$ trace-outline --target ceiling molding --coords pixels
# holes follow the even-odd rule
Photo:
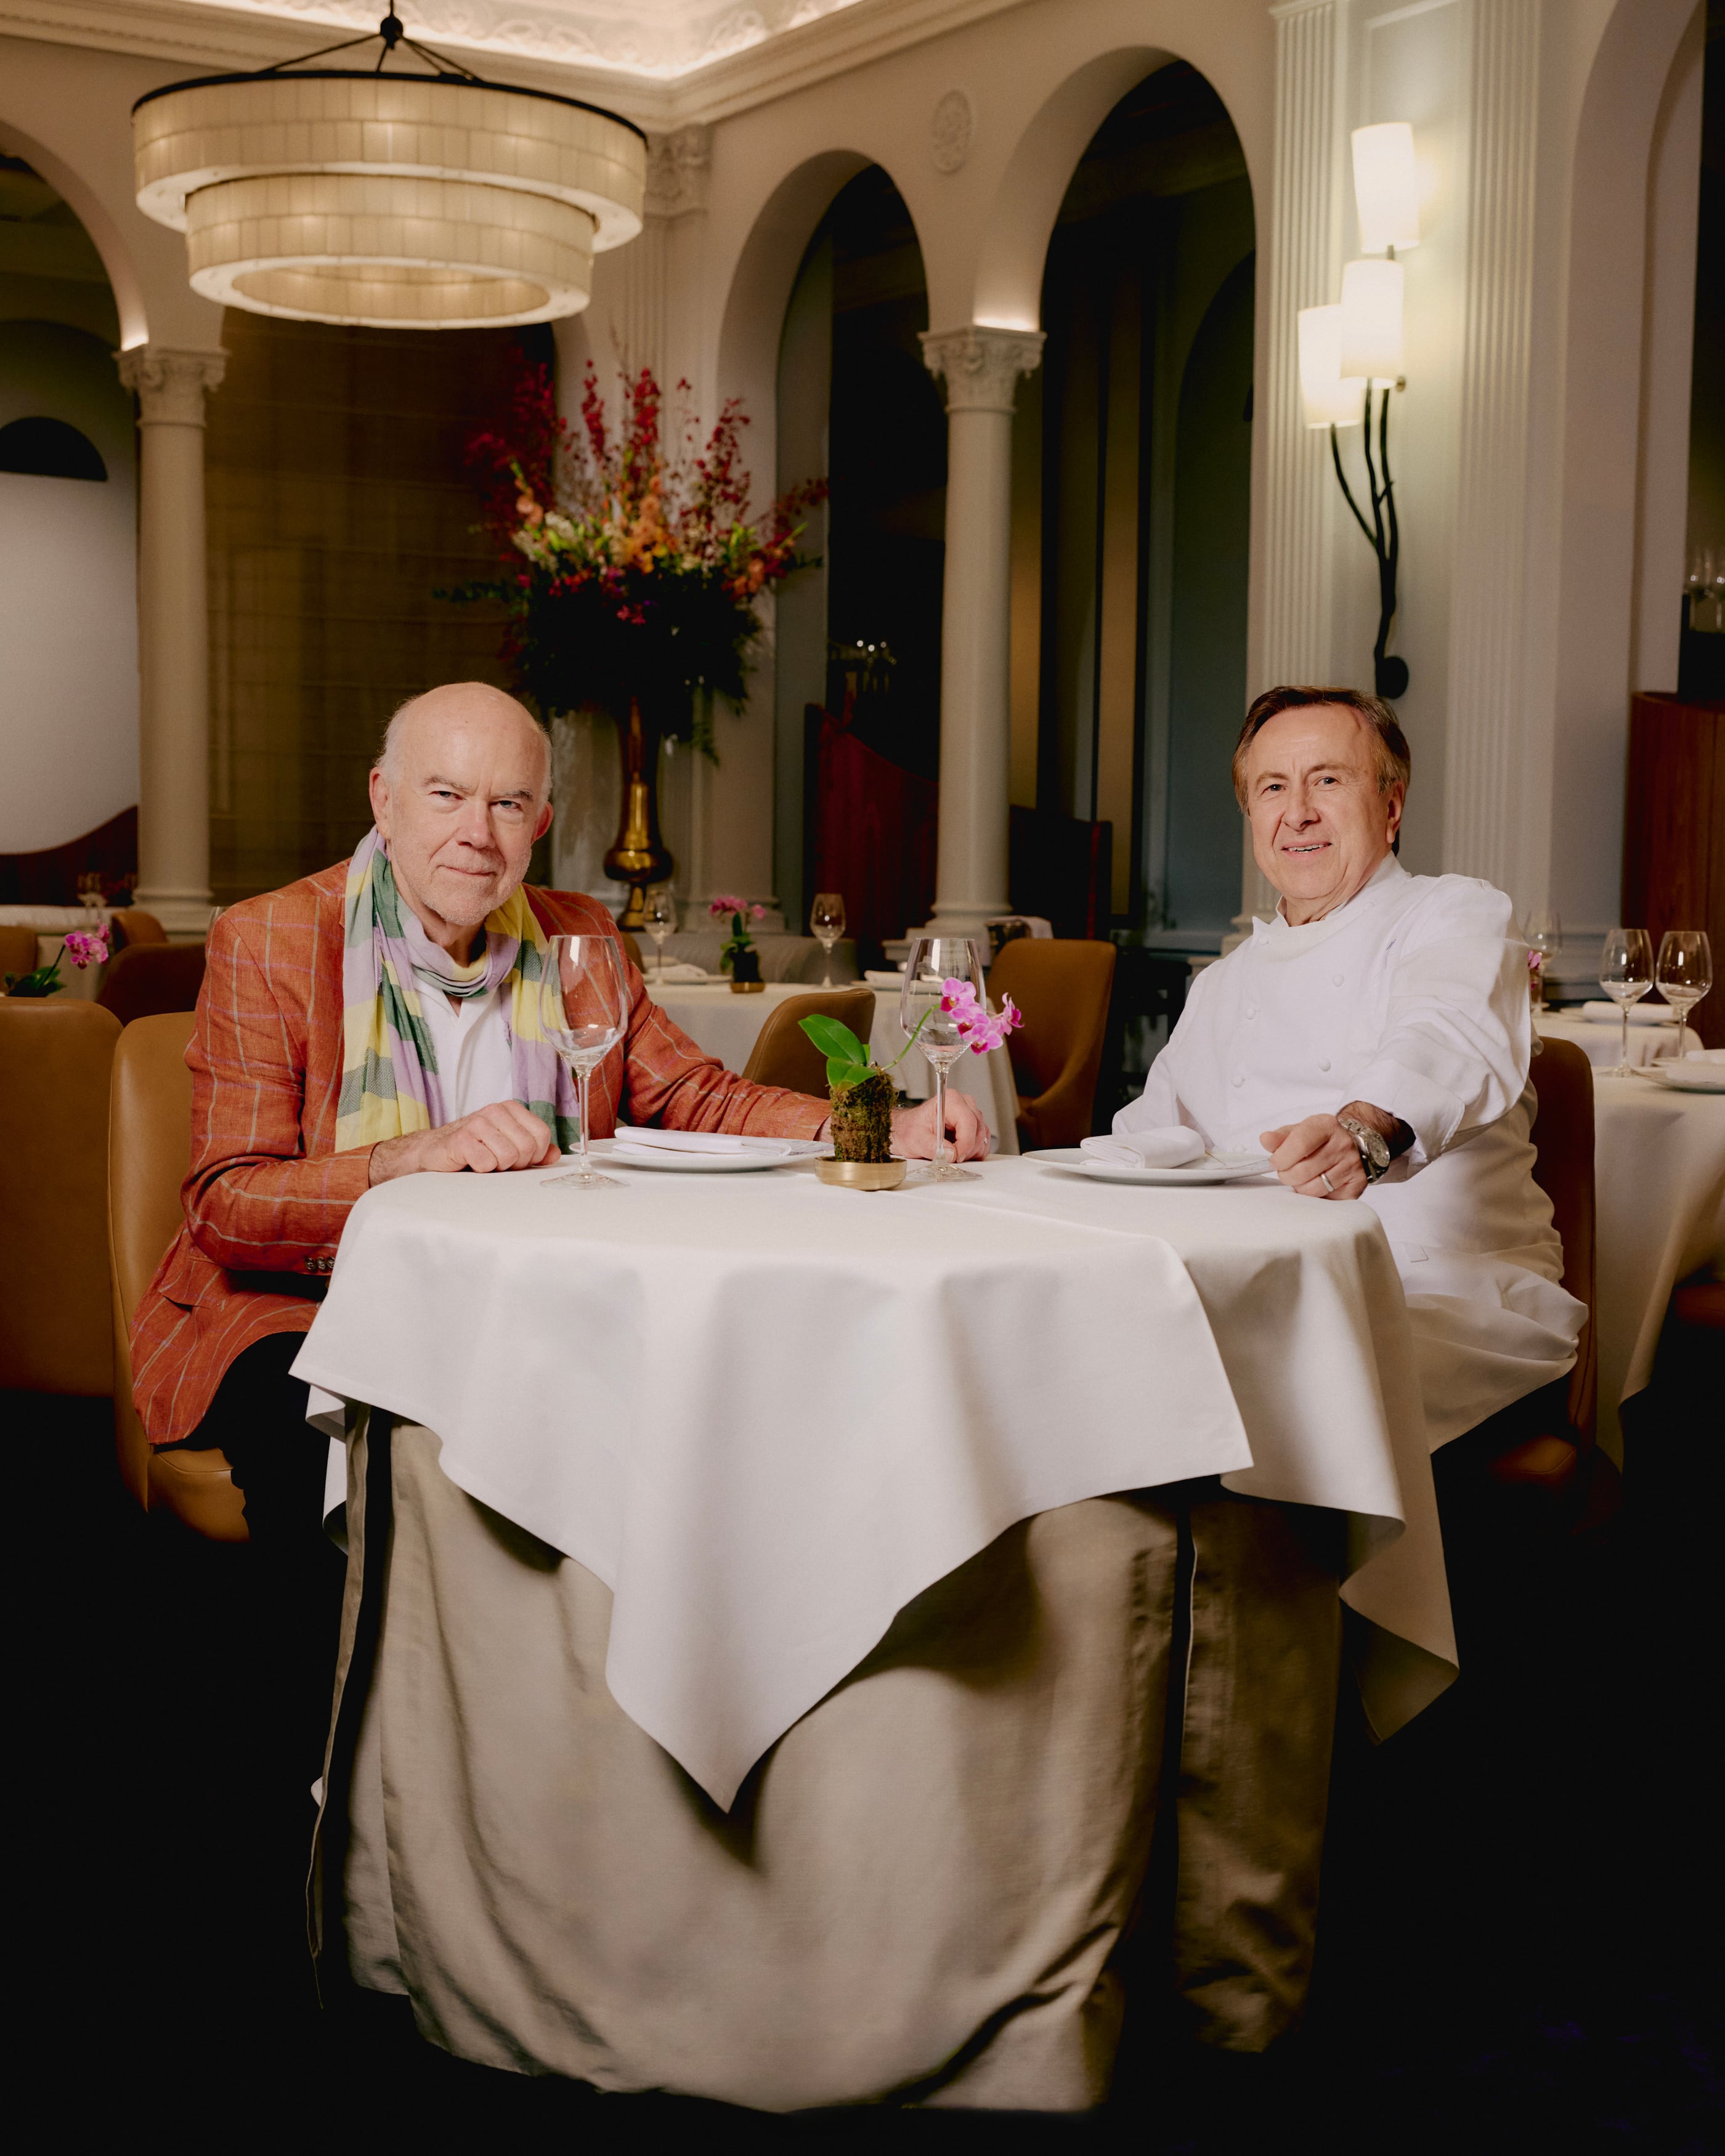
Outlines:
[[[1040,0],[853,0],[853,4],[784,29],[671,79],[613,67],[559,62],[483,49],[484,71],[496,80],[580,96],[614,108],[655,132],[724,119],[979,21]],[[326,25],[191,0],[0,0],[0,34],[167,60],[196,70],[265,66],[313,49]],[[474,51],[445,38],[449,49]]]

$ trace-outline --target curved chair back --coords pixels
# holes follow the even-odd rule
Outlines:
[[[121,1029],[112,1015],[90,1003],[64,998],[0,1001],[0,1387],[89,1397],[105,1396],[112,1388],[106,1235],[107,1125],[111,1065]]]
[[[846,1024],[865,1045],[870,1037],[876,1007],[874,990],[865,987],[813,993],[788,998],[768,1014],[742,1075],[752,1082],[779,1086],[821,1098],[827,1097],[826,1060],[801,1029],[801,1019],[815,1015],[830,1016]]]
[[[133,943],[128,941],[109,963],[96,1001],[126,1025],[148,1016],[170,1013],[189,1013],[194,1010],[205,971],[205,953],[202,944]]]
[[[643,953],[639,942],[632,932],[619,928],[618,932],[619,940],[622,944],[629,960],[638,973],[644,972]]]
[[[134,906],[118,910],[110,916],[110,923],[116,932],[110,937],[110,944],[116,952],[121,948],[149,944],[164,945],[168,941],[164,927],[154,915]]]
[[[27,975],[36,969],[38,942],[36,932],[30,927],[0,924],[0,988],[8,976],[16,978]]]
[[[991,1000],[1009,993],[1024,1019],[1022,1029],[1009,1037],[1009,1050],[1020,1094],[1018,1118],[1021,1143],[1025,1148],[1076,1145],[1090,1134],[1116,959],[1113,944],[1104,941],[1019,938],[1004,945],[988,977]]]
[[[249,1540],[239,1492],[232,1483],[228,1460],[220,1450],[152,1452],[133,1407],[129,1330],[139,1301],[184,1219],[180,1191],[191,1161],[192,1077],[184,1059],[195,1021],[192,1012],[148,1014],[126,1027],[116,1051],[108,1133],[109,1235],[112,1265],[116,1453],[122,1478],[142,1506],[170,1509],[200,1533],[223,1542]]]
[[[1530,1072],[1538,1102],[1532,1137],[1536,1152],[1534,1178],[1550,1199],[1563,1251],[1563,1286],[1586,1306],[1589,1315],[1567,1396],[1568,1424],[1584,1446],[1592,1442],[1595,1419],[1597,1378],[1594,1120],[1592,1070],[1584,1052],[1572,1043],[1547,1037]]]

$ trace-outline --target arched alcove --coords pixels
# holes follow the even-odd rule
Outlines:
[[[819,780],[820,725],[810,710],[846,712],[847,747],[861,747],[888,788],[906,774],[911,794],[924,801],[938,770],[940,654],[945,540],[946,421],[940,390],[925,365],[918,336],[930,325],[922,252],[909,210],[889,174],[877,164],[856,172],[834,195],[807,244],[784,310],[777,373],[778,482],[783,488],[818,473],[830,478],[831,495],[805,542],[821,565],[788,587],[778,603],[774,878],[788,919],[800,921],[818,877],[816,824],[809,812]],[[901,890],[896,869],[880,878],[860,869],[848,879],[872,895],[850,901],[865,942],[896,936],[933,903],[932,806],[927,858],[928,889]],[[834,654],[870,646],[891,655],[863,678]]]
[[[1210,83],[1187,63],[1158,65],[1120,96],[1070,171],[1048,245],[1039,311],[1047,341],[1041,370],[1022,384],[1014,430],[1013,686],[1014,905],[1053,916],[1065,933],[1131,930],[1143,938],[1215,948],[1237,903],[1237,824],[1228,783],[1228,754],[1245,698],[1255,220],[1245,158],[1229,114]],[[1112,858],[1106,889],[1090,895],[1081,864],[1096,858],[1082,827],[1107,824]]]
[[[93,834],[136,808],[139,780],[135,429],[131,401],[111,359],[120,320],[100,253],[59,188],[21,157],[0,157],[0,216],[27,235],[0,275],[0,733],[8,783],[0,792],[0,854],[34,855]],[[136,861],[109,863],[116,876]]]

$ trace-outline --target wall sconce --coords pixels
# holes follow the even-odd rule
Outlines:
[[[1394,252],[1418,244],[1418,199],[1411,127],[1404,123],[1387,123],[1353,131],[1353,168],[1363,257],[1345,266],[1339,305],[1301,310],[1298,320],[1301,384],[1307,428],[1329,428],[1334,471],[1348,508],[1373,549],[1378,568],[1380,612],[1373,654],[1374,692],[1391,700],[1404,694],[1409,680],[1407,662],[1386,649],[1397,607],[1400,533],[1387,442],[1390,391],[1404,386],[1404,270]],[[1340,454],[1339,429],[1361,424],[1371,515],[1369,523],[1347,479]],[[1375,459],[1372,440],[1374,421],[1378,433]]]

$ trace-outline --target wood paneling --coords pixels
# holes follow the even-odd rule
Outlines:
[[[1725,706],[1683,703],[1671,695],[1640,694],[1631,699],[1624,851],[1622,917],[1625,925],[1646,926],[1656,946],[1668,929],[1702,927],[1710,935],[1716,970],[1725,967]],[[1698,1006],[1692,1022],[1708,1047],[1725,1047],[1725,982]]]

